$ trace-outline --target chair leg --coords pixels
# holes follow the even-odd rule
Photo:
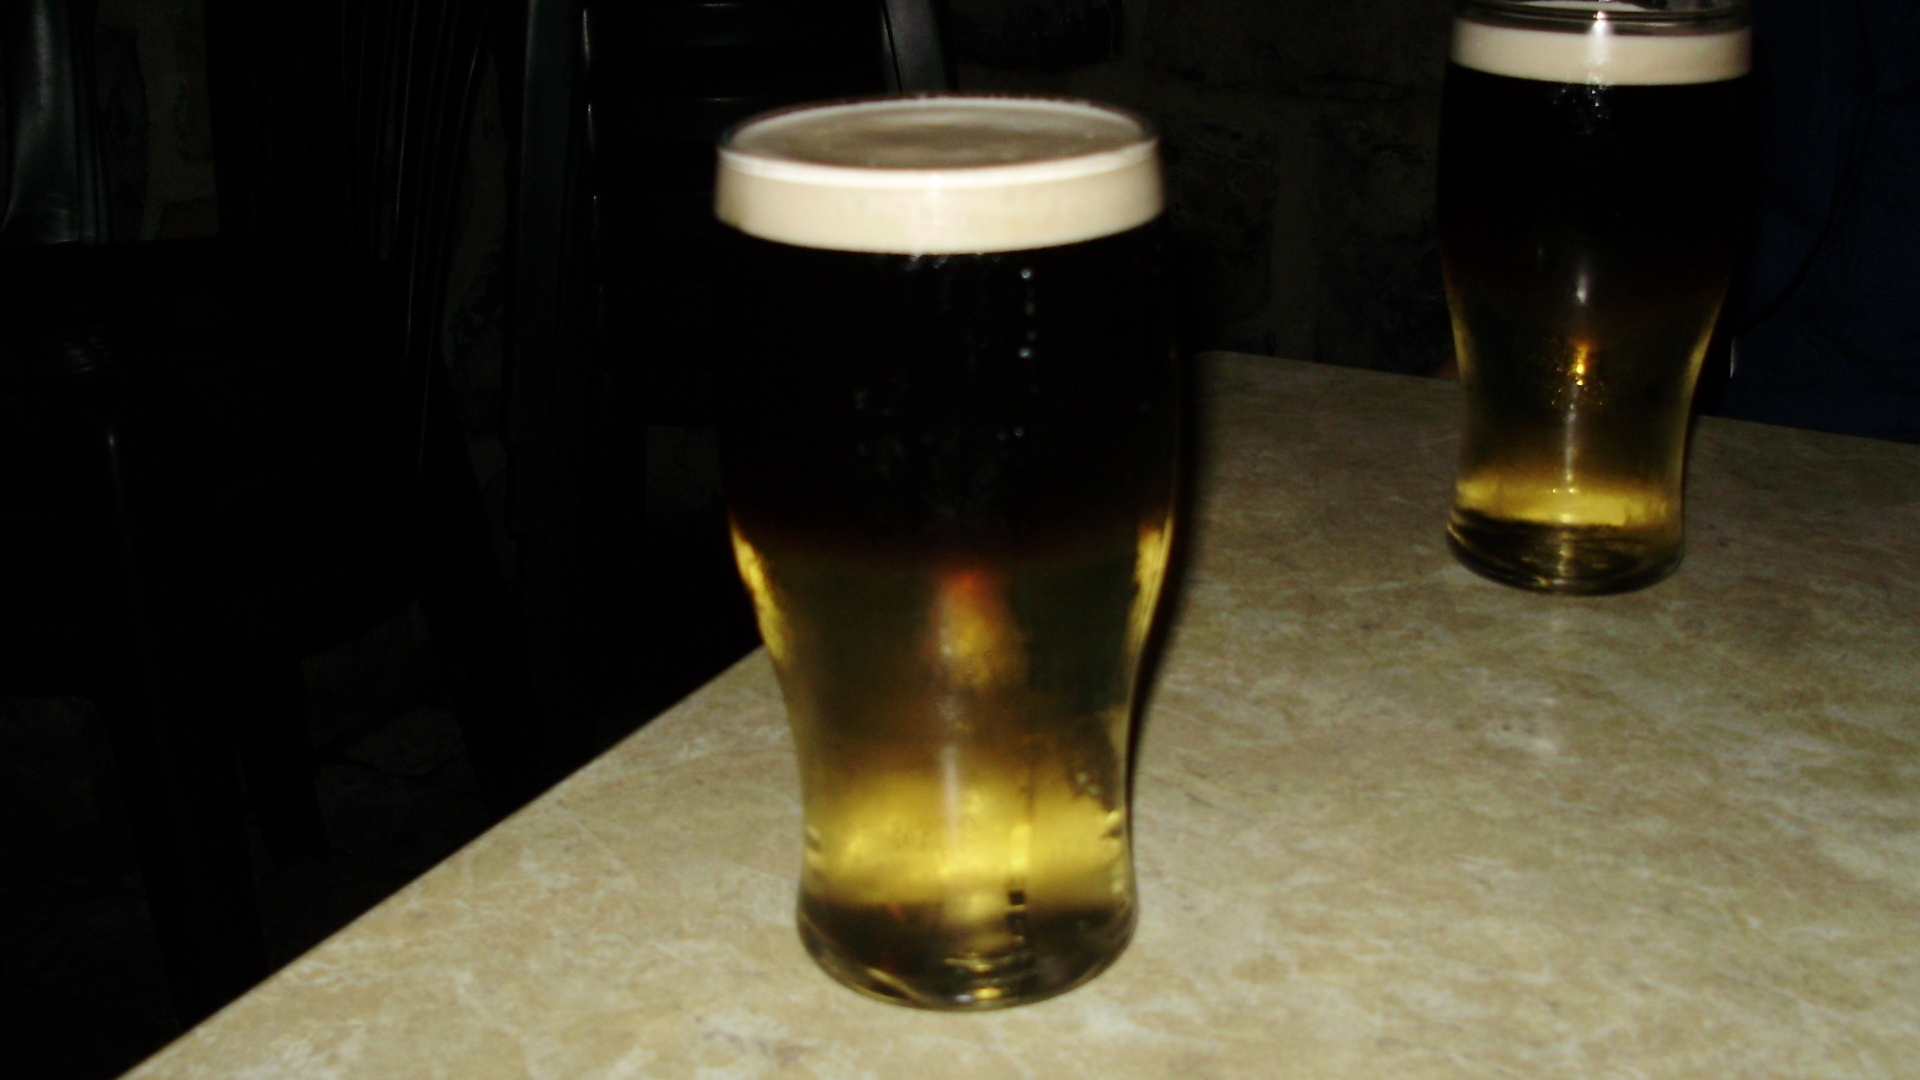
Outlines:
[[[232,746],[214,719],[224,710],[207,684],[191,689],[178,680],[169,693],[102,693],[99,705],[109,724],[128,817],[134,833],[148,901],[180,1021],[190,1026],[247,990],[268,973],[255,895],[238,769]]]
[[[152,589],[124,481],[120,439],[112,419],[101,418],[99,450],[103,499],[96,503],[102,548],[92,555],[112,582],[109,618],[96,657],[95,699],[108,725],[128,819],[132,828],[149,905],[180,1023],[193,1025],[251,987],[268,973],[254,886],[239,771],[227,719],[224,670],[190,645],[174,604]]]
[[[230,721],[243,768],[248,796],[270,857],[281,867],[301,857],[325,861],[332,854],[316,786],[317,763],[307,730],[304,709],[305,685],[298,662],[270,663],[243,670],[235,680]]]
[[[593,751],[590,721],[584,716],[542,716],[535,704],[526,647],[494,549],[491,532],[444,372],[435,364],[429,389],[422,485],[422,533],[426,556],[420,600],[437,661],[447,679],[469,755],[490,811],[505,816],[587,760]]]

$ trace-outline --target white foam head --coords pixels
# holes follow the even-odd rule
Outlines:
[[[1084,102],[994,97],[934,96],[873,100],[784,111],[748,121],[728,134],[720,146],[715,205],[718,219],[752,236],[799,246],[848,251],[912,254],[980,253],[1057,246],[1124,232],[1157,218],[1165,203],[1155,134],[1146,122],[1124,111]]]
[[[1750,69],[1750,31],[1721,19],[1703,30],[1690,32],[1684,26],[1636,24],[1632,17],[1635,9],[1605,0],[1553,0],[1526,6],[1543,15],[1569,16],[1560,25],[1504,23],[1497,19],[1482,21],[1469,12],[1455,18],[1450,58],[1461,66],[1493,74],[1552,82],[1598,85],[1677,85],[1716,82],[1741,77]]]

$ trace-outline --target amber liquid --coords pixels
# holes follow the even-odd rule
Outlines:
[[[734,534],[735,551],[782,684],[802,770],[806,841],[799,908],[802,938],[818,962],[843,982],[874,996],[930,1008],[985,1008],[1031,1001],[1069,989],[1097,973],[1121,951],[1131,933],[1135,911],[1127,816],[1127,751],[1134,681],[1167,561],[1167,522],[1162,517],[1061,549],[984,562],[947,559],[842,557]]]
[[[1738,120],[1743,81],[1674,86],[1584,86],[1492,75],[1451,65],[1444,97],[1439,201],[1443,262],[1467,409],[1449,539],[1464,565],[1497,581],[1547,591],[1596,594],[1640,587],[1671,573],[1682,553],[1682,479],[1690,401],[1731,271],[1738,240]]]
[[[820,251],[742,239],[740,296],[756,298],[731,364],[723,454],[736,557],[782,685],[799,758],[806,830],[799,908],[800,937],[826,972],[866,995],[936,1010],[997,1008],[1051,996],[1094,976],[1124,948],[1136,918],[1127,816],[1129,726],[1141,654],[1167,562],[1175,460],[1177,378],[1157,268],[1157,234],[1149,227],[1075,246],[980,255],[915,257]]]

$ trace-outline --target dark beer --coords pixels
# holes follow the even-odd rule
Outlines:
[[[1082,221],[1065,228],[1045,204],[1031,214],[1035,184],[1074,185],[1043,166],[1088,154],[1071,139],[1024,162],[951,165],[966,154],[1033,155],[1029,141],[997,131],[1008,103],[867,104],[833,120],[886,144],[886,164],[834,161],[855,176],[799,169],[797,182],[837,185],[858,208],[837,234],[812,190],[803,247],[761,213],[782,195],[728,189],[729,175],[766,161],[723,162],[720,215],[757,233],[738,237],[736,294],[748,301],[728,369],[724,467],[736,556],[783,688],[800,763],[806,836],[799,911],[802,939],[827,972],[866,994],[928,1008],[993,1008],[1048,997],[1093,976],[1124,948],[1135,918],[1127,807],[1128,736],[1138,662],[1167,564],[1175,441],[1175,376],[1157,254],[1158,171],[1150,167],[1119,187],[1156,186],[1115,200],[1104,220],[1066,190],[1040,194]],[[1090,112],[1128,154],[1153,149],[1145,127],[1121,114],[1055,102],[1037,119],[1072,131]],[[729,144],[735,153],[833,159],[802,129],[770,151],[747,126]],[[945,205],[950,185],[972,183],[976,203],[957,215],[872,207],[865,196]],[[975,127],[958,148],[915,124],[954,117]],[[1023,233],[1058,242],[1017,247]]]
[[[1564,7],[1530,18],[1529,5],[1468,3],[1459,18],[1443,96],[1438,225],[1467,411],[1449,540],[1469,568],[1510,584],[1563,592],[1607,592],[1639,587],[1669,573],[1682,554],[1681,478],[1690,399],[1741,240],[1742,116],[1747,37],[1743,22],[1672,23],[1629,33],[1616,5]],[[1593,6],[1616,15],[1596,23]]]

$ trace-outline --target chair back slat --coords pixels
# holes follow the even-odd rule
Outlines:
[[[76,47],[89,40],[93,5],[82,0],[9,0],[0,6],[0,248],[24,248],[66,243],[94,244],[107,238],[107,194],[96,136],[95,79],[89,49]]]
[[[495,0],[204,0],[215,164],[222,233],[285,252],[384,268],[410,323],[408,352],[416,357],[431,337],[451,239],[452,211],[483,37]]]

